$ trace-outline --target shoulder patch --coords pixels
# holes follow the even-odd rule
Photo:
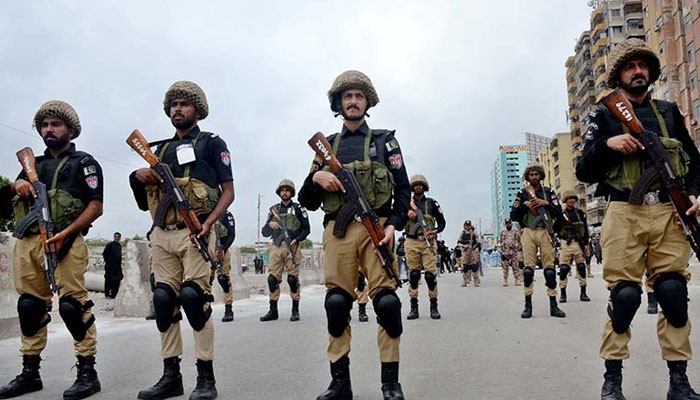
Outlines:
[[[403,156],[399,153],[393,155],[388,158],[389,164],[389,168],[392,169],[396,170],[401,168],[403,164],[402,157]]]
[[[83,172],[85,176],[97,174],[97,169],[95,165],[89,165],[83,168]]]
[[[84,157],[80,160],[81,165],[82,164],[85,164],[91,161],[92,159],[92,157],[88,155]]]
[[[390,152],[394,150],[399,148],[399,145],[397,140],[396,139],[392,139],[386,143],[385,146],[388,152]]]
[[[222,163],[226,166],[230,166],[231,162],[231,160],[230,153],[227,151],[225,151],[220,153],[220,158]]]

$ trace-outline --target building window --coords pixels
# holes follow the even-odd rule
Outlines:
[[[611,9],[611,17],[619,17],[621,14],[620,9]]]
[[[560,186],[560,180],[558,177],[555,181],[555,188],[557,188],[557,190]]]
[[[559,166],[557,166],[559,165],[555,166],[554,170],[554,174],[557,175],[559,175]]]
[[[620,26],[614,26],[612,27],[613,31],[614,34],[618,33],[622,33],[622,27]]]
[[[698,71],[694,70],[690,73],[690,84],[691,90],[696,90],[698,86],[697,73],[697,72]]]
[[[694,42],[690,42],[688,45],[688,50],[689,62],[692,64],[696,63],[695,62],[695,55]]]
[[[692,17],[690,12],[688,12],[684,17],[684,21],[686,25],[686,26],[690,26],[692,22]]]
[[[659,53],[662,54],[663,54],[665,46],[664,41],[660,41],[659,46]]]
[[[663,21],[662,16],[659,16],[656,21],[656,26],[655,24],[656,30],[659,30],[661,28]]]
[[[645,41],[648,42],[649,42],[650,38],[650,32],[648,29],[645,33]]]
[[[700,99],[695,99],[693,102],[693,118],[695,119],[699,117],[700,117]]]
[[[644,12],[644,17],[647,18],[649,14],[648,11],[648,7],[644,7],[643,14]]]

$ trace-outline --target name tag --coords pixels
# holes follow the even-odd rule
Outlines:
[[[196,160],[195,152],[194,151],[194,147],[192,143],[186,143],[178,146],[176,149],[177,158],[180,165],[185,165],[192,162]]]

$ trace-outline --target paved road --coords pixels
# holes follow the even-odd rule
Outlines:
[[[427,290],[421,286],[420,320],[403,322],[401,381],[408,399],[597,399],[602,381],[603,365],[597,354],[606,304],[606,293],[599,268],[594,268],[595,277],[590,284],[591,304],[576,301],[578,289],[571,286],[571,302],[562,306],[567,313],[567,319],[549,318],[543,278],[538,270],[532,320],[521,320],[522,287],[501,287],[500,270],[488,269],[482,288],[460,288],[461,278],[455,274],[442,276],[439,283],[442,320],[433,321],[428,318]],[[220,321],[222,306],[215,307],[216,329],[216,351],[215,370],[220,398],[250,400],[273,399],[312,399],[327,386],[329,379],[325,350],[327,343],[322,287],[304,288],[301,306],[302,322],[288,323],[290,300],[284,297],[280,303],[282,320],[260,324],[258,318],[267,309],[267,299],[261,296],[238,302],[234,306],[236,321],[223,325]],[[93,399],[134,399],[138,390],[154,383],[160,376],[162,365],[159,352],[159,336],[153,322],[134,319],[103,319],[98,322],[98,370],[104,390]],[[631,347],[633,359],[625,363],[624,389],[629,400],[664,399],[667,386],[666,370],[655,335],[656,318],[639,311],[634,323]],[[376,323],[358,323],[355,309],[353,313],[353,350],[351,354],[351,370],[355,399],[380,399],[379,366],[376,344]],[[74,378],[72,345],[63,325],[54,322],[50,327],[49,345],[41,369],[45,387],[43,391],[27,397],[33,399],[58,399]],[[7,382],[19,371],[18,339],[0,340],[0,381]],[[182,365],[187,396],[194,386],[196,373],[192,350],[192,335],[188,325],[183,323],[185,351]],[[696,388],[700,388],[700,365],[690,362],[689,375]],[[691,316],[695,321],[700,315],[700,300],[690,302]],[[405,315],[409,309],[405,287],[401,292]],[[692,336],[693,346],[700,349],[700,337],[696,330]],[[700,287],[691,287],[691,298],[700,299]]]

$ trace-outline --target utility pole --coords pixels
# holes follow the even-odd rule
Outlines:
[[[257,254],[258,253],[258,247],[260,240],[260,235],[261,229],[260,222],[260,218],[261,198],[263,197],[259,192],[258,196],[257,205],[257,238],[255,246]]]

